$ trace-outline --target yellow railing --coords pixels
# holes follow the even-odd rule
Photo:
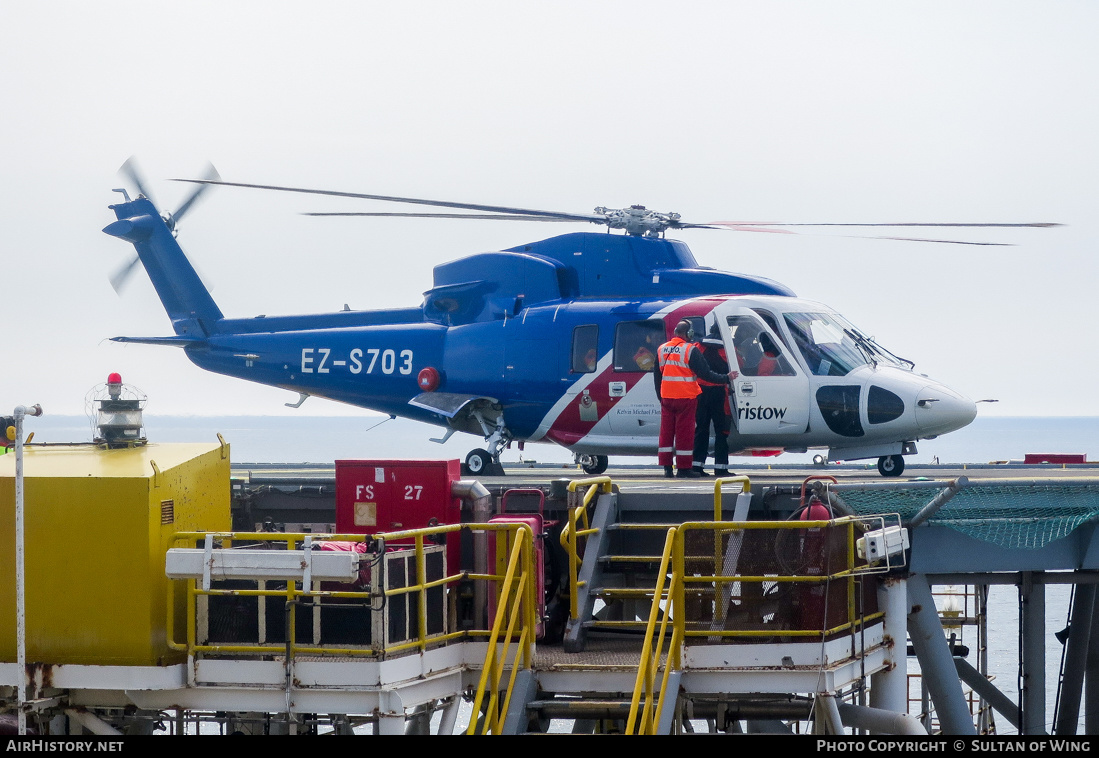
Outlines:
[[[749,477],[742,475],[737,476],[717,478],[714,482],[714,521],[718,522],[723,520],[723,508],[722,501],[723,489],[726,484],[740,483],[742,485],[741,490],[737,494],[750,492],[751,487]]]
[[[667,698],[676,698],[679,693],[667,691],[670,673],[680,668],[683,645],[692,638],[706,637],[709,642],[720,642],[722,638],[772,635],[821,637],[855,629],[885,616],[880,612],[862,613],[855,597],[856,580],[871,569],[856,562],[855,536],[863,521],[852,517],[828,521],[756,522],[692,522],[669,528],[660,562],[626,729],[626,734],[655,734]],[[697,562],[702,556],[685,554],[690,533],[712,531],[716,545],[721,545],[723,536],[738,540],[752,530],[780,530],[841,529],[844,535],[842,567],[818,574],[802,574],[751,576],[734,573],[724,575],[730,561],[720,554],[714,556],[713,575],[698,571]],[[723,607],[720,589],[723,584],[760,582],[793,583],[827,586],[836,581],[846,582],[846,600],[842,622],[828,629],[828,612],[820,616],[820,625],[804,629],[740,630],[717,629],[724,619],[718,616]],[[688,629],[689,616],[687,596],[705,597],[714,594],[714,617],[706,629]],[[663,655],[665,659],[660,686],[655,686]],[[694,563],[689,574],[685,566],[688,559]],[[732,547],[739,552],[741,542]]]
[[[704,597],[726,583],[798,585],[822,588],[824,593],[835,582],[844,582],[846,590],[841,622],[831,627],[827,624],[831,613],[820,619],[820,625],[802,622],[802,628],[786,628],[718,629],[725,619],[714,618],[708,628],[687,629],[685,610],[672,615],[684,642],[692,638],[705,637],[712,641],[722,638],[758,637],[762,635],[780,635],[786,637],[821,637],[854,630],[861,625],[884,617],[882,612],[862,614],[856,601],[856,582],[862,575],[872,570],[856,563],[856,533],[865,519],[846,517],[829,521],[739,522],[693,522],[682,524],[678,530],[673,559],[673,587],[672,609],[686,609],[686,596]],[[714,574],[706,577],[695,565],[689,573],[685,564],[689,558],[697,563],[700,555],[686,556],[685,544],[691,533],[713,532],[717,542],[725,533],[733,540],[742,533],[748,541],[752,532],[758,530],[814,530],[842,529],[844,534],[842,564],[839,568],[815,567],[804,573],[780,572],[752,575],[737,573],[724,574],[721,556],[714,556]],[[721,605],[718,596],[715,600],[715,616]],[[827,599],[823,607],[827,611]]]
[[[599,532],[590,527],[588,509],[598,494],[609,494],[614,491],[612,481],[609,476],[570,481],[568,488],[570,495],[570,503],[568,511],[568,522],[562,530],[560,537],[560,543],[567,553],[569,562],[570,618],[575,619],[579,616],[578,597],[578,574],[581,561],[580,550],[580,539]],[[573,504],[574,493],[583,487],[588,487],[579,504]]]
[[[613,482],[608,476],[571,481],[567,491],[575,493],[586,487],[587,489],[578,503],[570,502],[568,522],[562,530],[559,540],[568,557],[568,573],[570,593],[570,618],[577,619],[579,612],[578,602],[579,594],[578,590],[582,585],[578,578],[579,570],[582,560],[581,552],[582,538],[595,534],[598,530],[590,528],[589,515],[590,506],[597,495],[613,492]],[[750,492],[750,478],[742,475],[715,479],[714,484],[714,521],[721,521],[723,516],[723,493],[726,485],[737,484],[742,486],[736,494]],[[656,529],[667,528],[658,524],[628,524],[621,526],[642,529]],[[633,626],[631,622],[618,623],[604,622],[603,626]]]
[[[480,723],[480,734],[497,734],[501,732],[519,669],[530,669],[536,624],[535,574],[533,570],[533,533],[524,523],[515,534],[509,552],[499,534],[496,547],[498,555],[508,551],[507,567],[502,583],[498,584],[496,612],[489,635],[487,653],[473,702],[473,715],[467,729],[467,734],[475,734]],[[506,689],[502,693],[500,685],[504,672],[511,669]],[[509,663],[509,646],[514,639],[517,647]],[[479,722],[477,714],[484,714]]]
[[[468,580],[497,583],[498,593],[515,576],[526,588],[520,594],[528,610],[517,619],[523,661],[529,665],[536,621],[533,598],[533,540],[529,527],[518,523],[450,525],[372,535],[352,534],[337,535],[265,533],[176,533],[171,546],[198,547],[209,537],[225,549],[236,543],[281,545],[292,551],[307,538],[317,541],[375,542],[378,547],[375,556],[380,559],[384,554],[386,544],[403,541],[413,544],[400,546],[415,550],[415,581],[405,586],[385,589],[380,599],[368,591],[321,590],[300,586],[301,582],[289,581],[280,589],[202,589],[197,579],[169,581],[167,608],[168,647],[193,655],[202,653],[270,655],[274,652],[285,652],[288,656],[313,655],[377,656],[436,645],[460,638],[490,638],[493,630],[471,629],[428,634],[428,591]],[[296,613],[303,600],[346,599],[369,603],[373,600],[380,602],[417,592],[417,624],[414,639],[387,646],[372,638],[370,645],[344,647],[299,645],[296,636]],[[247,644],[199,644],[197,637],[197,599],[202,596],[275,597],[285,600],[287,610],[286,640],[282,642]],[[442,577],[427,581],[425,541],[464,529],[497,533],[497,543],[515,544],[521,564],[508,564],[508,575],[460,573],[447,575],[444,568]],[[184,615],[186,622],[185,640],[179,641],[176,627],[178,588],[181,583],[185,584]],[[497,607],[501,612],[507,605],[502,602]]]
[[[677,528],[673,527],[668,531],[662,555],[651,607],[625,734],[655,734],[663,703],[668,695],[668,680],[671,672],[679,668],[682,637],[680,624],[673,624],[672,635],[667,648],[667,658],[660,687],[656,688],[656,678],[666,639],[669,619],[672,615],[671,599],[682,577],[673,573],[667,595],[664,588],[675,545]],[[665,601],[662,613],[661,600]]]
[[[714,483],[714,523],[724,521],[723,498],[723,491],[726,484],[740,483],[741,489],[737,494],[750,493],[750,481],[748,476],[724,477],[716,479]],[[724,573],[722,566],[722,560],[723,552],[721,548],[722,539],[720,531],[714,531],[714,565],[716,574]],[[720,581],[715,583],[714,590],[719,602],[725,598]],[[725,612],[723,608],[715,609],[715,615]],[[739,537],[730,537],[734,539]]]

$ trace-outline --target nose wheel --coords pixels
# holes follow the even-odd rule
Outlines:
[[[878,469],[880,474],[884,477],[898,477],[902,474],[905,465],[902,455],[891,455],[889,456],[883,456],[878,459]]]

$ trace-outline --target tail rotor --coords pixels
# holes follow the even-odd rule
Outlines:
[[[207,168],[195,188],[184,200],[174,212],[160,211],[160,215],[174,236],[178,236],[178,223],[187,214],[197,201],[208,190],[220,182],[221,178],[213,164],[208,162]],[[139,193],[159,208],[144,176],[138,167],[135,159],[132,155],[120,167],[119,174],[126,178]],[[136,253],[133,257],[116,270],[109,278],[112,287],[119,296],[127,285],[140,260]]]

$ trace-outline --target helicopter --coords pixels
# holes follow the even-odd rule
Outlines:
[[[138,196],[109,206],[117,219],[102,230],[135,246],[136,256],[111,283],[118,285],[141,261],[170,319],[175,334],[158,337],[118,336],[113,341],[178,347],[201,369],[297,392],[295,407],[316,396],[442,427],[441,443],[460,431],[485,439],[463,461],[470,475],[501,473],[500,453],[513,443],[550,442],[567,448],[587,474],[603,473],[610,455],[654,456],[661,414],[652,373],[657,351],[682,319],[691,323],[696,334],[717,334],[738,374],[730,387],[731,453],[762,456],[821,449],[815,461],[877,459],[879,474],[899,477],[917,442],[960,429],[976,418],[976,404],[970,399],[921,373],[824,304],[800,298],[783,284],[758,276],[726,272],[700,266],[684,242],[666,237],[669,230],[700,228],[772,231],[783,225],[736,222],[688,223],[676,213],[659,213],[640,206],[575,213],[223,181],[211,167],[205,178],[186,180],[198,186],[175,213],[160,212],[130,161],[122,169],[137,187]],[[421,305],[403,308],[247,318],[225,318],[176,240],[177,221],[214,185],[388,201],[454,209],[462,212],[308,214],[537,220],[601,224],[607,232],[572,232],[502,250],[471,255],[436,266]],[[903,224],[879,226],[1055,226],[1044,224]]]

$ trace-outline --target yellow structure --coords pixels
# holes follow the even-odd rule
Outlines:
[[[197,444],[159,444],[107,450],[95,445],[28,446],[24,456],[27,660],[32,663],[108,665],[161,665],[180,662],[181,656],[167,647],[165,553],[172,535],[179,531],[230,531],[230,465],[228,444]],[[16,661],[15,517],[14,454],[0,459],[0,662]],[[177,628],[182,628],[183,607],[176,608]]]

